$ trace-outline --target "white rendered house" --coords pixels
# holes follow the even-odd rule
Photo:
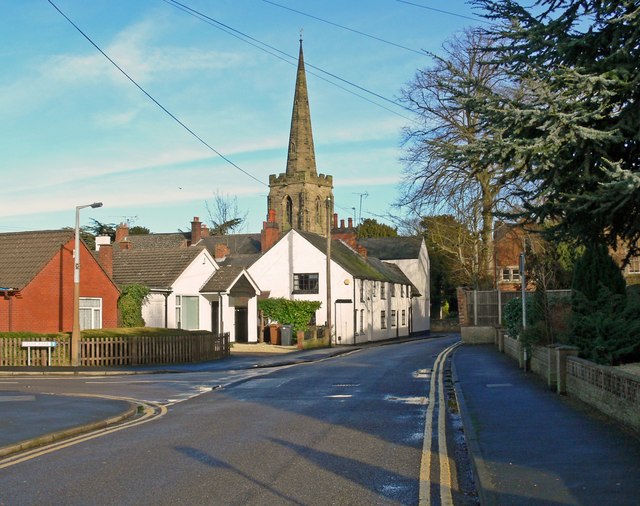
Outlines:
[[[327,304],[331,305],[334,342],[338,344],[355,344],[362,342],[381,340],[408,335],[411,327],[411,298],[419,293],[411,281],[396,267],[372,258],[363,257],[341,241],[333,240],[331,246],[330,278],[331,282],[331,299],[327,301],[327,281],[326,238],[307,232],[291,230],[253,263],[248,269],[250,275],[260,287],[269,292],[270,297],[281,297],[294,300],[308,300],[319,301],[323,304],[316,314],[316,323],[323,326],[327,320]]]

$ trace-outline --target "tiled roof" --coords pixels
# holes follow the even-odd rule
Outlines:
[[[358,243],[365,247],[370,256],[384,260],[389,260],[412,259],[418,258],[422,241],[418,238],[408,237],[387,237],[385,238],[375,238],[359,239]]]
[[[54,230],[50,231],[37,231],[0,234],[0,287],[22,289],[28,285],[60,249],[60,247],[74,238],[74,230]]]
[[[206,247],[213,256],[215,252],[215,246],[218,244],[223,244],[229,248],[231,255],[249,255],[261,253],[261,234],[232,234],[228,235],[209,236],[202,238],[198,245],[202,245]]]
[[[214,293],[225,292],[229,290],[234,282],[244,270],[242,266],[230,265],[225,265],[215,272],[200,290],[202,292],[210,292]]]
[[[186,247],[189,234],[178,232],[176,233],[157,233],[151,234],[129,235],[127,236],[127,240],[132,243],[132,247],[136,250],[143,249],[157,248]]]
[[[114,247],[113,258],[113,278],[119,286],[130,284],[142,284],[150,288],[161,289],[169,288],[192,261],[203,251],[202,247],[193,247],[185,248],[181,247],[165,248],[137,249],[133,248],[129,250],[120,250]]]
[[[375,257],[369,257],[365,258],[340,241],[333,240],[331,244],[331,259],[337,263],[352,275],[357,278],[380,281],[386,281],[404,284],[411,284],[411,282],[395,265],[386,263]],[[312,233],[299,231],[297,232],[322,252],[326,252],[326,238]]]

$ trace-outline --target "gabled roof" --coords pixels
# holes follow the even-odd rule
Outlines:
[[[370,256],[384,260],[415,259],[419,257],[422,241],[420,238],[406,237],[387,237],[383,238],[375,238],[359,239],[358,243],[365,247]]]
[[[9,288],[22,289],[28,285],[60,249],[60,247],[74,238],[74,230],[52,230],[50,231],[37,231],[0,234],[0,286]]]
[[[243,267],[234,265],[225,265],[213,274],[200,290],[201,293],[229,293],[237,283],[243,292],[251,291],[255,294],[256,288],[255,284]]]
[[[384,262],[377,258],[371,257],[364,258],[341,241],[337,240],[332,240],[331,247],[331,259],[337,263],[348,272],[356,278],[380,281],[384,281],[408,285],[411,285],[414,292],[418,293],[417,289],[400,268],[392,264]],[[326,238],[309,232],[295,231],[322,252],[326,254]]]
[[[152,289],[168,289],[197,256],[203,252],[204,248],[196,246],[187,248],[182,247],[138,249],[122,250],[114,249],[113,256],[113,279],[120,286],[131,284],[142,284]]]
[[[354,251],[342,242],[338,240],[332,240],[331,245],[331,259],[356,278],[360,278],[383,281],[387,280],[385,274],[377,268],[373,266],[369,259],[366,259]],[[305,232],[297,230],[296,232],[323,253],[326,253],[326,238],[322,236],[309,232]]]

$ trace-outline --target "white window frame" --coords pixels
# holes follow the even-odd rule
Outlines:
[[[79,302],[80,324],[80,330],[94,329],[98,329],[102,328],[102,298],[96,297],[80,297]],[[83,311],[87,311],[88,309],[91,313],[90,317],[91,321],[91,326],[87,328],[84,324],[84,320],[82,317]],[[83,304],[89,301],[98,301],[98,305],[89,305]]]

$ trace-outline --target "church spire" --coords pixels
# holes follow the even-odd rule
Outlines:
[[[315,176],[317,175],[314,146],[313,141],[310,112],[302,45],[302,35],[300,41],[299,57],[290,132],[286,172],[287,175],[293,175],[299,173],[304,173]]]

